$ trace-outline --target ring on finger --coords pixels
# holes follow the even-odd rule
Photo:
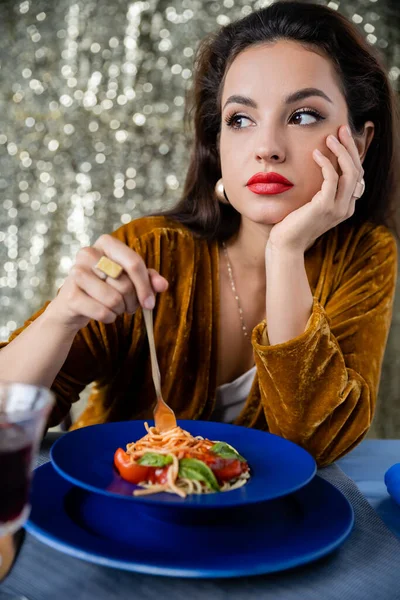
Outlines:
[[[109,276],[113,279],[118,279],[123,271],[122,266],[103,255],[94,267],[99,273],[97,273],[100,278],[104,280]]]
[[[360,198],[363,194],[365,190],[365,182],[363,178],[361,181],[362,182],[357,182],[352,196],[357,199]]]

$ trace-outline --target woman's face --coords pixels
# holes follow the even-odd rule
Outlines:
[[[328,134],[338,135],[339,126],[348,124],[347,105],[338,85],[337,78],[330,61],[292,41],[280,41],[270,45],[251,47],[238,55],[227,72],[222,95],[222,118],[220,140],[220,153],[222,177],[226,193],[232,206],[250,221],[269,226],[280,221],[293,211],[311,200],[320,189],[323,181],[321,169],[311,155],[316,147],[331,160],[336,170],[340,173],[336,157],[325,144]],[[283,176],[294,185],[283,192],[270,195],[253,191],[246,184],[254,174],[274,172]],[[315,90],[310,93],[305,92],[300,99],[289,97],[311,88]]]

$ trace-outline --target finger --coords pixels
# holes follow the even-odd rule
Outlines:
[[[155,302],[154,290],[153,290],[147,268],[142,258],[124,243],[109,235],[102,235],[95,243],[93,247],[99,250],[109,258],[121,265],[134,286],[140,304],[146,308],[154,308]]]
[[[336,156],[342,173],[339,178],[336,200],[340,212],[346,213],[356,185],[359,175],[359,171],[355,165],[346,147],[334,136],[330,135],[326,141],[327,145]]]
[[[139,304],[136,291],[130,279],[126,273],[122,272],[120,276],[116,279],[105,276],[104,280],[106,284],[117,290],[121,295],[123,299],[125,307],[124,313],[125,312],[132,314],[137,310]],[[88,270],[91,270],[102,279],[105,274],[94,268],[94,266],[102,255],[101,252],[94,248],[89,247],[81,250],[78,254],[76,264],[83,266]]]
[[[116,319],[118,315],[112,310],[106,307],[103,303],[98,301],[91,297],[77,285],[75,281],[71,281],[71,285],[69,293],[69,305],[76,313],[84,317],[108,324],[113,323]]]
[[[348,218],[352,216],[354,214],[356,206],[357,199],[358,200],[359,199],[353,196],[349,204],[347,213],[346,217]]]
[[[70,271],[70,276],[75,282],[77,286],[89,296],[117,314],[122,314],[126,309],[124,299],[120,293],[106,282],[98,278],[92,270],[82,265],[75,264]]]
[[[151,284],[155,292],[163,292],[167,290],[169,285],[168,281],[155,270],[150,268],[149,267],[148,271],[150,278]]]
[[[347,149],[354,163],[359,172],[359,176],[357,181],[361,181],[364,175],[364,170],[362,166],[361,160],[358,149],[355,143],[354,137],[349,133],[350,127],[348,131],[347,128],[350,126],[343,126],[339,128],[338,136],[341,142]]]
[[[334,208],[339,176],[332,163],[326,156],[317,149],[315,149],[313,153],[313,158],[321,168],[324,180],[323,181],[320,192],[316,195],[325,207],[332,211]]]

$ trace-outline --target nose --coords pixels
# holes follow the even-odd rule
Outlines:
[[[286,158],[283,139],[269,128],[268,132],[264,130],[262,134],[262,138],[258,140],[255,151],[255,156],[258,163],[271,163],[275,164],[284,162]]]

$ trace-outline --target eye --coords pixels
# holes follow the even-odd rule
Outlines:
[[[291,115],[289,120],[294,122],[294,124],[298,125],[307,126],[315,124],[316,122],[324,120],[324,117],[314,109],[300,109]]]
[[[231,115],[226,117],[225,120],[227,126],[233,129],[241,129],[246,128],[250,126],[252,122],[248,117],[235,113]]]

